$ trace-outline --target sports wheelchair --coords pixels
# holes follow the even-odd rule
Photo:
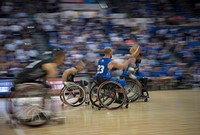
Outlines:
[[[85,81],[79,81],[78,83],[72,82],[64,82],[64,87],[61,89],[60,94],[60,98],[62,102],[62,106],[64,106],[64,104],[65,104],[75,107],[82,105],[84,103],[88,104],[88,106],[90,102],[89,101],[87,95],[87,82]]]
[[[149,94],[147,88],[146,81],[147,83],[147,78],[143,77],[139,79],[139,82],[138,80],[134,80],[130,78],[126,78],[126,86],[124,87],[127,93],[127,95],[129,99],[130,102],[133,102],[138,100],[139,99],[143,99],[145,103],[146,101],[147,103],[149,96]]]
[[[125,90],[118,82],[116,82],[108,80],[104,80],[100,77],[96,77],[93,82],[89,92],[89,98],[92,105],[92,108],[96,107],[100,110],[102,108],[106,108],[110,110],[117,109],[125,105],[125,108],[128,108],[129,101]],[[121,94],[123,98],[122,98],[119,100],[120,93]]]
[[[54,121],[60,123],[64,123],[66,118],[62,117],[55,116],[51,108],[52,102],[51,96],[49,92],[50,88],[46,88],[43,84],[37,83],[24,83],[22,84],[17,84],[14,89],[11,89],[11,93],[6,103],[7,103],[6,108],[7,112],[9,115],[9,119],[6,123],[11,124],[12,127],[17,127],[18,124],[21,124],[32,127],[36,127],[41,126],[46,124],[50,121]]]
[[[137,74],[135,73],[139,70],[136,68],[133,69],[135,70],[131,73],[130,74],[129,70],[123,72],[122,76],[120,77],[126,80],[125,91],[126,89],[127,95],[128,97],[130,102],[133,102],[139,99],[144,99],[145,102],[147,102],[149,97],[149,95],[147,87],[147,83],[148,79],[145,77],[141,77],[138,81],[137,79],[133,79],[131,78],[131,74]]]

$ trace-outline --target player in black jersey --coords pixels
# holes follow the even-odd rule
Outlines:
[[[17,84],[28,83],[40,83],[44,84],[45,87],[48,87],[47,83],[46,85],[46,80],[49,78],[53,78],[57,77],[58,72],[57,67],[63,63],[64,61],[66,52],[62,50],[54,50],[52,54],[52,58],[47,59],[43,60],[38,60],[31,63],[27,66],[25,68],[22,72],[19,73],[13,83],[14,83],[14,88]]]

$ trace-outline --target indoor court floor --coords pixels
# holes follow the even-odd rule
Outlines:
[[[74,107],[66,106],[62,109],[60,100],[58,99],[55,106],[60,113],[61,114],[66,117],[66,123],[64,124],[50,123],[41,127],[37,128],[32,128],[20,125],[18,128],[11,128],[7,123],[6,125],[6,120],[8,117],[5,110],[5,99],[0,99],[0,135],[200,135],[200,89],[190,89],[186,90],[179,90],[157,91],[150,91],[150,97],[149,102],[137,101],[130,104],[128,109],[122,108],[115,110],[111,110],[92,108],[91,105],[83,105],[78,107]]]

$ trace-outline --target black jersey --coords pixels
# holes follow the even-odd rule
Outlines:
[[[66,80],[66,81],[70,82],[74,82],[74,79],[75,75],[72,74],[68,75],[68,76]]]
[[[42,65],[48,63],[52,63],[52,59],[47,59],[45,60],[41,60],[35,61],[31,63],[25,67],[24,71],[22,71],[22,72],[18,74],[17,79],[26,79],[35,80],[46,76],[47,74],[47,73],[43,68],[42,70]]]

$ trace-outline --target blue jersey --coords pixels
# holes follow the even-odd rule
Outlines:
[[[110,62],[113,60],[110,58],[101,58],[98,62],[98,67],[97,71],[96,76],[102,76],[104,80],[105,79],[108,79],[112,77],[111,74],[111,72],[108,68],[109,61]]]
[[[129,68],[131,65],[130,63],[123,72],[123,77],[125,77],[129,75]]]

